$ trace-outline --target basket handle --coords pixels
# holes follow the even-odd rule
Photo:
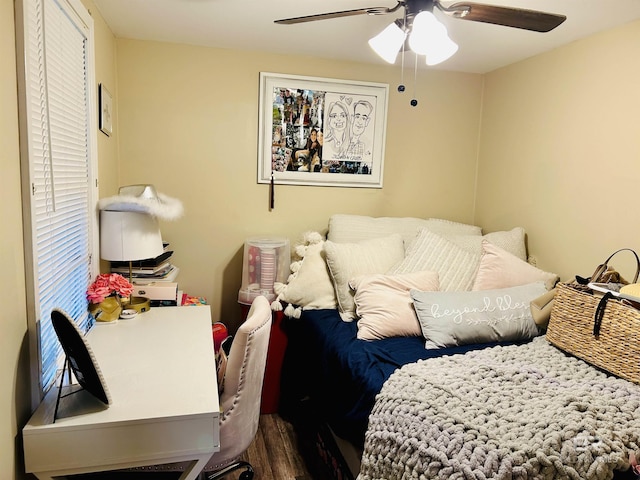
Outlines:
[[[636,283],[640,274],[640,258],[637,253],[633,250],[629,248],[623,248],[618,250],[613,253],[607,258],[603,264],[599,265],[594,273],[591,278],[591,282],[598,282],[597,278],[605,272],[607,271],[609,261],[618,253],[626,250],[631,252],[635,256],[636,262],[636,272],[633,281],[630,283]]]
[[[599,302],[594,315],[594,320],[593,335],[597,338],[599,335],[601,325],[606,305],[609,299],[614,297],[611,292],[606,292]],[[597,282],[597,277],[607,271],[608,262],[612,259],[613,256],[622,251],[628,250],[633,253],[636,259],[637,267],[633,282],[631,283],[636,283],[640,272],[640,258],[634,250],[627,248],[623,248],[618,250],[609,256],[602,265],[599,266],[593,276]]]
[[[606,292],[602,297],[599,302],[596,309],[594,316],[594,320],[593,333],[594,337],[598,338],[606,305],[609,299],[614,297],[611,292]]]

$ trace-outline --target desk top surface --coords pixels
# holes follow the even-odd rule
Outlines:
[[[96,324],[87,335],[87,341],[94,354],[111,396],[111,403],[108,408],[85,391],[61,398],[57,421],[53,423],[57,387],[49,392],[24,429],[24,435],[35,434],[51,429],[75,429],[103,424],[116,424],[124,422],[145,422],[170,421],[201,415],[209,417],[219,415],[219,404],[209,306],[194,307],[156,307],[129,320],[120,320],[114,324]]]

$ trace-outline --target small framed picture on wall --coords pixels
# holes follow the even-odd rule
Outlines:
[[[101,83],[99,86],[99,129],[108,136],[111,136],[113,132],[112,115],[112,95]]]

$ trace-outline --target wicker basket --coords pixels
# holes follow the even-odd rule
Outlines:
[[[557,347],[603,370],[635,383],[640,383],[640,310],[612,298],[607,301],[598,336],[594,336],[594,316],[601,297],[582,287],[567,283],[559,283],[557,290],[546,335],[547,340]]]

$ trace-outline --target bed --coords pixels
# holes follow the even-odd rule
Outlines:
[[[284,366],[282,385],[284,393],[282,401],[289,402],[311,397],[333,431],[359,448],[363,448],[368,419],[374,404],[375,397],[380,391],[383,384],[397,368],[421,359],[432,358],[449,353],[460,353],[493,345],[489,344],[477,344],[434,350],[424,349],[424,341],[417,337],[393,337],[369,342],[357,339],[357,327],[355,323],[343,321],[336,310],[325,309],[305,311],[300,319],[287,319],[285,324],[289,339]]]
[[[629,471],[629,452],[638,449],[640,430],[640,394],[636,385],[608,376],[547,344],[541,328],[522,328],[485,335],[477,332],[466,338],[469,327],[451,333],[452,317],[420,319],[420,307],[428,317],[433,308],[433,299],[453,305],[488,296],[514,287],[513,282],[535,283],[537,289],[526,291],[529,298],[550,288],[558,277],[527,264],[523,229],[485,234],[474,227],[440,220],[382,218],[337,215],[330,219],[328,236],[308,235],[296,251],[301,260],[292,264],[293,273],[286,285],[279,286],[279,300],[287,315],[284,325],[289,338],[282,375],[280,412],[293,422],[303,443],[303,451],[321,461],[329,478],[366,480],[396,478],[634,478]],[[407,323],[386,314],[406,308],[386,292],[389,277],[405,276],[409,285],[426,285],[426,291],[403,284],[405,298],[411,295],[412,321]],[[438,273],[437,289],[432,278],[411,276],[426,267]],[[325,264],[329,282],[317,276]],[[474,291],[482,274],[485,288]],[[392,246],[381,239],[397,235]],[[424,329],[439,325],[428,337]],[[487,270],[487,257],[492,258],[491,269]],[[551,419],[543,416],[549,411],[555,412]],[[386,308],[372,307],[378,301]],[[306,278],[312,265],[315,273]],[[366,283],[361,277],[378,281]]]

